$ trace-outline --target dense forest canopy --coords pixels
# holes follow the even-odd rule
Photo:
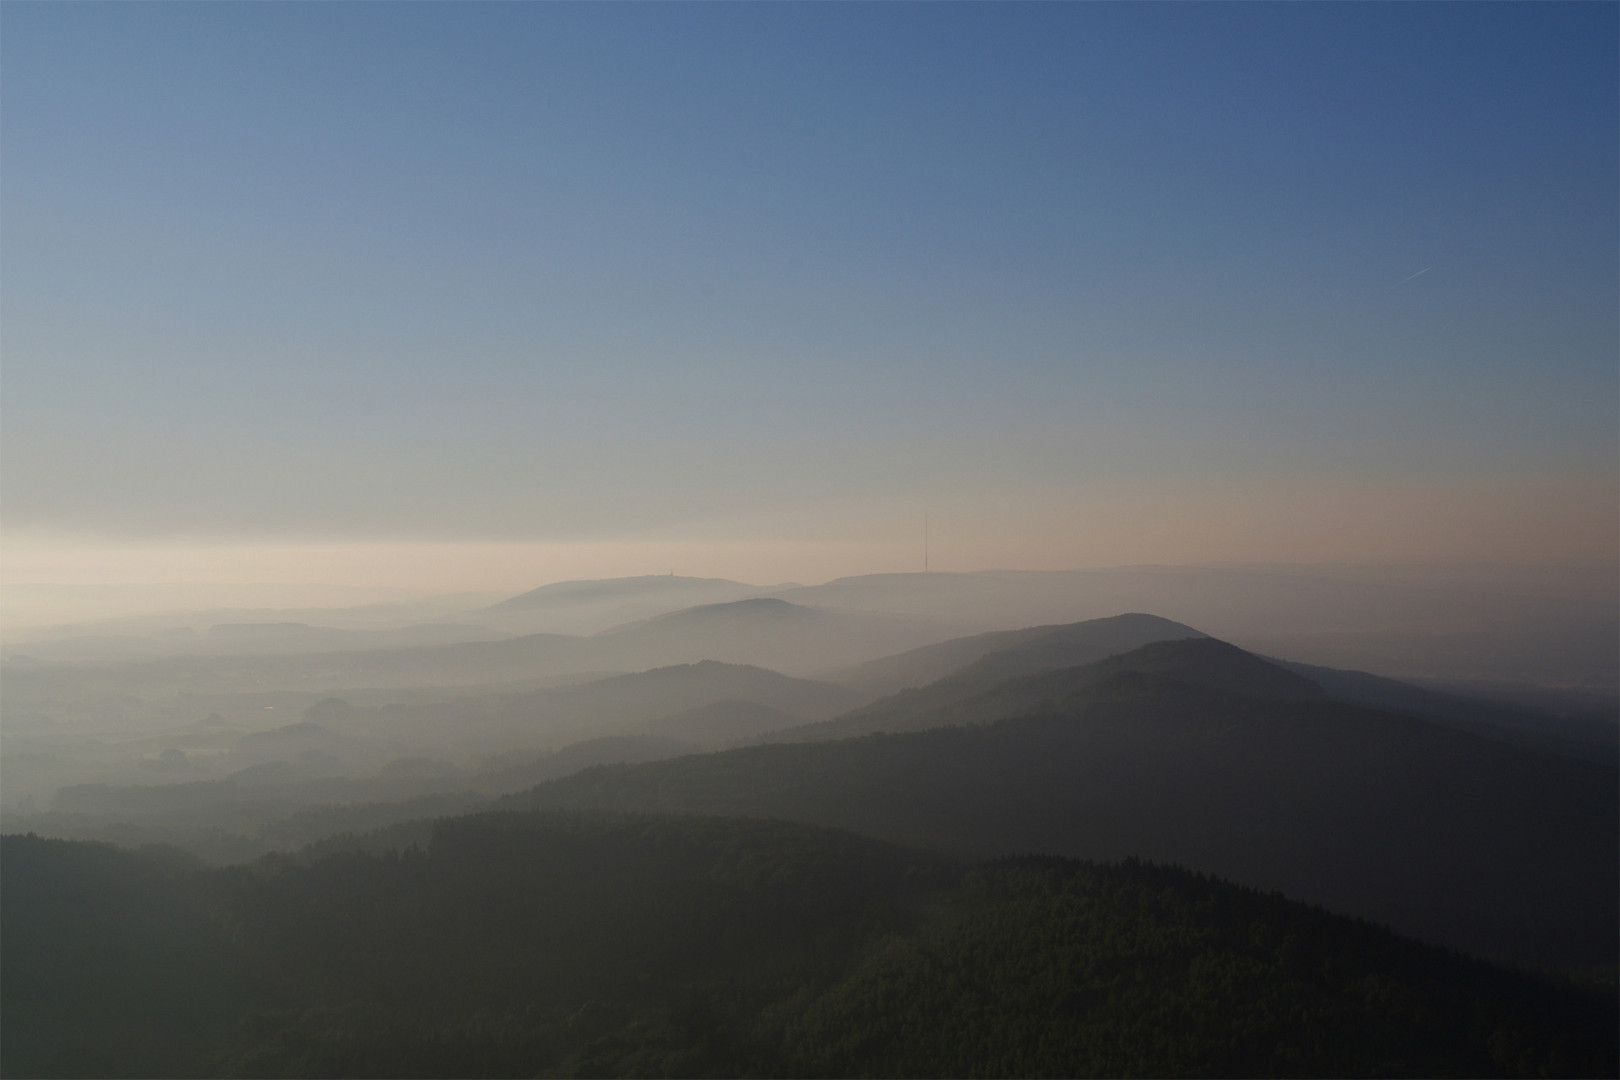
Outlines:
[[[1514,972],[1396,937],[1376,926],[1171,867],[1027,857],[969,865],[818,828],[743,819],[498,813],[441,821],[416,845],[381,836],[229,869],[207,869],[171,853],[5,836],[3,1067],[6,1076],[171,1075],[303,1076],[770,1075],[1612,1075],[1616,1066],[1615,988]]]

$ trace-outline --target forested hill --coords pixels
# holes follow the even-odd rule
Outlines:
[[[954,680],[949,694],[970,681],[984,687],[1016,675],[1048,669],[1081,665],[1159,641],[1204,637],[1199,630],[1150,614],[1128,613],[1073,623],[992,632],[957,638],[870,661],[829,676],[832,681],[876,695],[892,694],[910,688],[920,688],[942,680]]]
[[[1104,1075],[1614,1075],[1617,1063],[1614,990],[1533,978],[1404,940],[1368,924],[1168,867],[1024,858],[966,867],[842,833],[771,821],[493,814],[438,822],[426,847],[269,857],[249,867],[206,871],[161,854],[14,835],[1,840],[4,968],[0,968],[0,1071],[9,1076]]]
[[[1088,701],[1095,687],[1123,673],[1138,673],[1244,696],[1272,700],[1319,700],[1329,696],[1318,683],[1222,641],[1201,635],[1153,642],[1080,664],[1068,661],[1075,654],[1067,635],[1047,635],[1022,645],[986,656],[956,673],[923,687],[904,691],[823,722],[804,725],[778,736],[789,741],[814,741],[880,732],[900,732],[986,722],[1036,711],[1050,712]],[[1147,616],[1125,616],[1129,619],[1151,619]],[[1161,619],[1152,623],[1174,626]]]
[[[1520,748],[1423,721],[1308,696],[1306,680],[1275,668],[1280,683],[1256,667],[1262,661],[1207,639],[1148,646],[1156,673],[1129,669],[1132,654],[1105,663],[1118,668],[1098,679],[1089,668],[1016,679],[987,696],[1022,712],[995,723],[792,745],[769,745],[642,765],[590,769],[510,799],[519,808],[576,808],[768,816],[817,823],[977,857],[1030,852],[1109,860],[1135,856],[1185,865],[1389,924],[1396,929],[1471,952],[1546,965],[1614,963],[1620,944],[1614,915],[1620,904],[1620,783],[1615,768]],[[1176,680],[1164,654],[1178,649],[1192,660]]]

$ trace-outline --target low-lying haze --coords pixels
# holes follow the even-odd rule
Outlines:
[[[1615,1075],[1620,882],[1620,8],[1617,4],[0,4],[0,932],[0,1076],[263,1075]]]

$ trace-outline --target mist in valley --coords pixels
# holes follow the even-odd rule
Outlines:
[[[68,6],[0,4],[0,347],[0,1076],[1614,1076],[1620,1069],[1620,384],[1616,9],[1611,5]]]

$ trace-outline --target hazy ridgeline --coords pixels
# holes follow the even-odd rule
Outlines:
[[[771,589],[676,577],[565,584],[421,623],[422,606],[283,619],[204,613],[53,633],[7,648],[3,705],[5,1075],[1378,1074],[1612,1074],[1620,862],[1620,735],[1612,694],[1612,624],[1569,582],[1504,590],[1253,571],[1140,570],[1083,574],[902,575]],[[1316,662],[1413,641],[1423,684]],[[1495,664],[1514,640],[1539,642],[1516,669]],[[1239,644],[1297,644],[1268,657]]]

